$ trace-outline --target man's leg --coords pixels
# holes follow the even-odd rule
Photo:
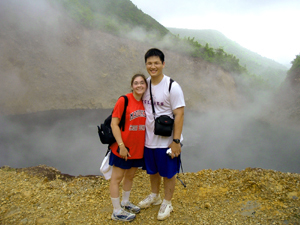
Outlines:
[[[139,202],[138,206],[141,208],[146,208],[152,205],[157,205],[161,204],[162,201],[159,192],[160,191],[161,177],[158,172],[157,166],[155,162],[156,162],[156,152],[155,154],[156,149],[150,149],[146,147],[145,146],[144,152],[144,156],[145,164],[144,169],[146,169],[148,174],[150,174],[149,177],[150,177],[151,193],[145,199],[140,202]]]
[[[157,174],[150,175],[151,192],[153,192],[145,198],[145,199],[140,202],[139,202],[138,206],[141,208],[146,208],[152,205],[157,205],[161,204],[162,201],[159,193],[161,181],[161,177],[158,172]]]
[[[176,180],[175,176],[174,176],[170,179],[166,177],[164,177],[164,193],[165,195],[164,199],[168,201],[172,201],[170,200],[172,199],[175,188]]]
[[[164,220],[170,216],[170,214],[173,210],[173,208],[171,202],[175,188],[176,180],[174,175],[172,178],[170,178],[164,177],[164,190],[165,196],[160,208],[157,218],[159,220]]]
[[[155,173],[157,174],[151,175],[150,176],[151,189],[152,193],[154,193],[158,194],[160,189],[161,179],[161,175],[160,177],[159,173]]]

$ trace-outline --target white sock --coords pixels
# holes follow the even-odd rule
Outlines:
[[[169,201],[165,199],[164,199],[162,203],[163,204],[167,204],[165,205],[170,204],[171,204],[171,201]]]
[[[159,197],[158,196],[158,194],[156,193],[152,193],[149,195],[153,198]]]
[[[112,204],[114,208],[113,212],[116,214],[120,212],[121,210],[120,200],[119,197],[117,198],[111,198]]]
[[[127,205],[128,201],[129,203],[130,192],[132,191],[124,191],[123,189],[122,196],[122,205]]]

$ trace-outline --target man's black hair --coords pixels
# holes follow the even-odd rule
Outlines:
[[[152,48],[148,50],[145,55],[145,64],[147,60],[149,57],[155,56],[158,56],[163,64],[164,60],[164,53],[160,50],[156,48]]]

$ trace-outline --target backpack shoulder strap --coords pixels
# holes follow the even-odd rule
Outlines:
[[[169,91],[170,92],[172,85],[172,83],[175,81],[171,78],[170,78]]]
[[[119,125],[123,132],[125,128],[125,123],[126,111],[128,104],[128,97],[125,95],[120,96],[123,97],[125,99],[124,106],[124,110],[122,115],[121,120]]]

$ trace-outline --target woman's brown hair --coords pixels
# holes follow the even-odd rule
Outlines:
[[[138,77],[142,77],[147,87],[148,87],[147,80],[147,79],[144,74],[137,74],[133,75],[133,76],[131,80],[131,87],[133,84],[134,80]]]

